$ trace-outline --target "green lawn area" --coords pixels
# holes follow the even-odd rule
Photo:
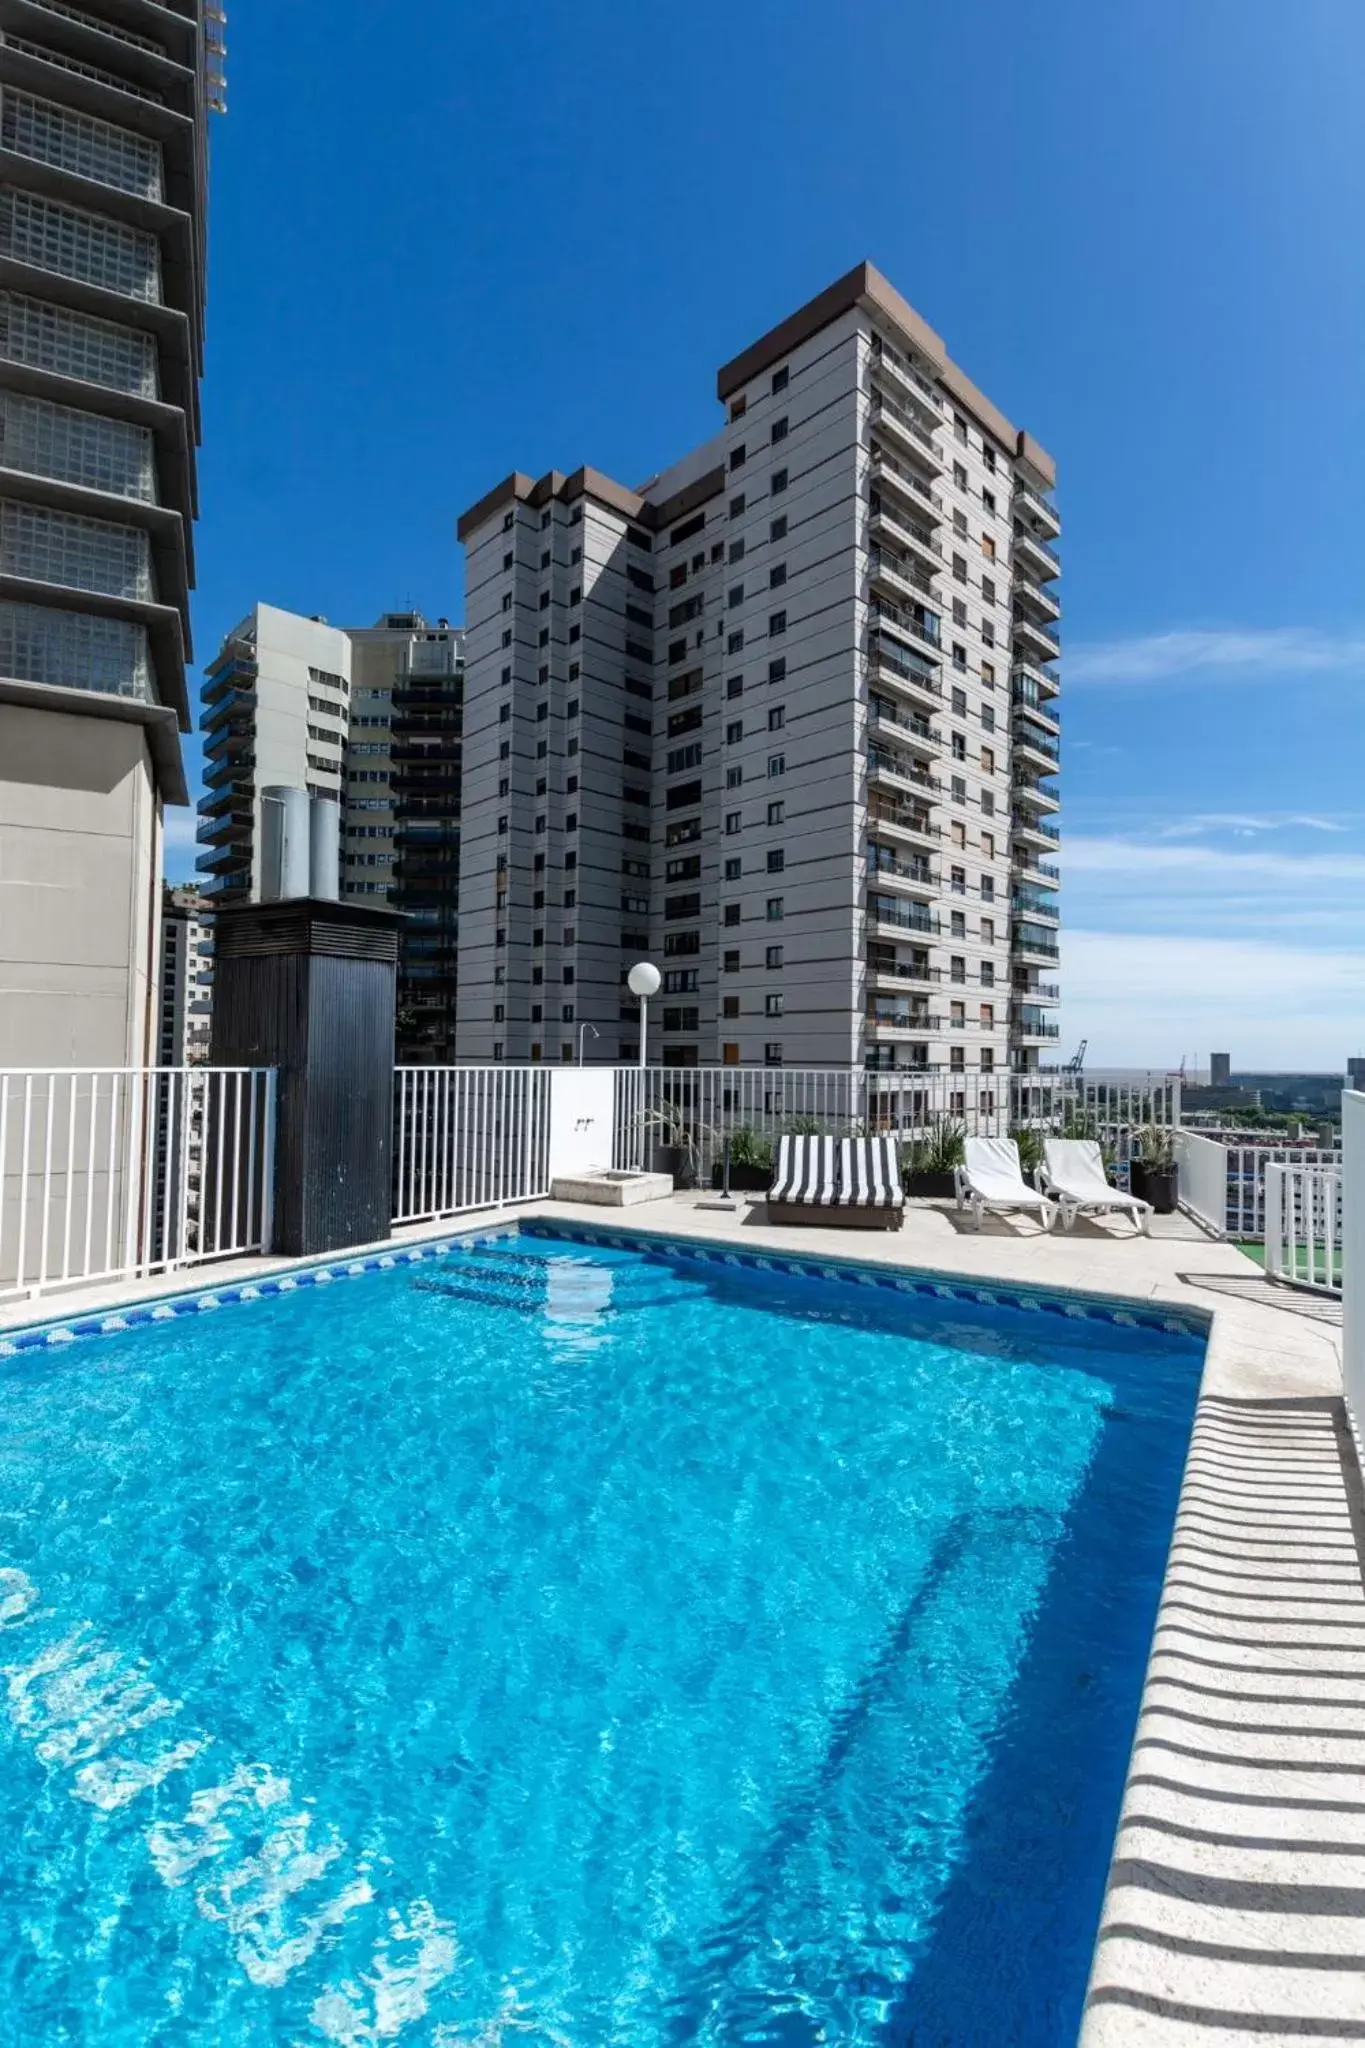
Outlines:
[[[1259,1241],[1236,1241],[1236,1248],[1255,1264],[1263,1269],[1265,1265],[1265,1250],[1264,1243]],[[1306,1253],[1300,1250],[1296,1277],[1305,1281],[1310,1277]],[[1340,1253],[1336,1252],[1334,1260],[1335,1277],[1339,1283],[1341,1275]]]

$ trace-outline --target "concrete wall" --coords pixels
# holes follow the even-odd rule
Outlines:
[[[142,1065],[155,1056],[152,1014],[160,896],[161,822],[143,726],[0,703],[0,1067]]]

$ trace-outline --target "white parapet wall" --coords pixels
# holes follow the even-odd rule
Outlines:
[[[551,1182],[607,1169],[612,1167],[615,1071],[612,1067],[568,1067],[550,1069],[549,1176]]]
[[[1346,1404],[1358,1452],[1365,1454],[1365,1093],[1344,1090],[1342,1101],[1342,1137],[1341,1256],[1343,1283],[1343,1379]]]

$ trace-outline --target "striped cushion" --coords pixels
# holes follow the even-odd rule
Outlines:
[[[896,1141],[893,1137],[884,1136],[871,1139],[843,1139],[840,1145],[839,1203],[848,1206],[887,1208],[902,1206],[903,1198]]]

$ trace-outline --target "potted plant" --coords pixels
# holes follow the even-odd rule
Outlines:
[[[909,1196],[930,1199],[951,1199],[956,1192],[954,1171],[964,1159],[965,1125],[959,1121],[940,1116],[927,1132],[913,1140],[902,1155],[902,1175],[904,1192]]]
[[[772,1180],[773,1150],[771,1141],[747,1126],[739,1126],[729,1134],[730,1187],[737,1192],[766,1192]],[[712,1167],[712,1185],[718,1189],[724,1183],[724,1140],[721,1140],[721,1156]]]
[[[670,1174],[676,1188],[694,1188],[697,1184],[700,1162],[700,1142],[695,1127],[678,1108],[666,1102],[646,1112],[646,1126],[654,1135],[649,1147],[649,1170],[655,1173]]]
[[[1178,1169],[1174,1154],[1174,1136],[1170,1129],[1155,1125],[1144,1125],[1133,1133],[1130,1163],[1130,1188],[1134,1195],[1150,1204],[1155,1213],[1165,1215],[1173,1213],[1177,1207],[1178,1187]]]
[[[1010,1134],[1017,1146],[1022,1174],[1036,1185],[1036,1175],[1043,1162],[1045,1133],[1033,1125],[1024,1125],[1015,1128]]]

